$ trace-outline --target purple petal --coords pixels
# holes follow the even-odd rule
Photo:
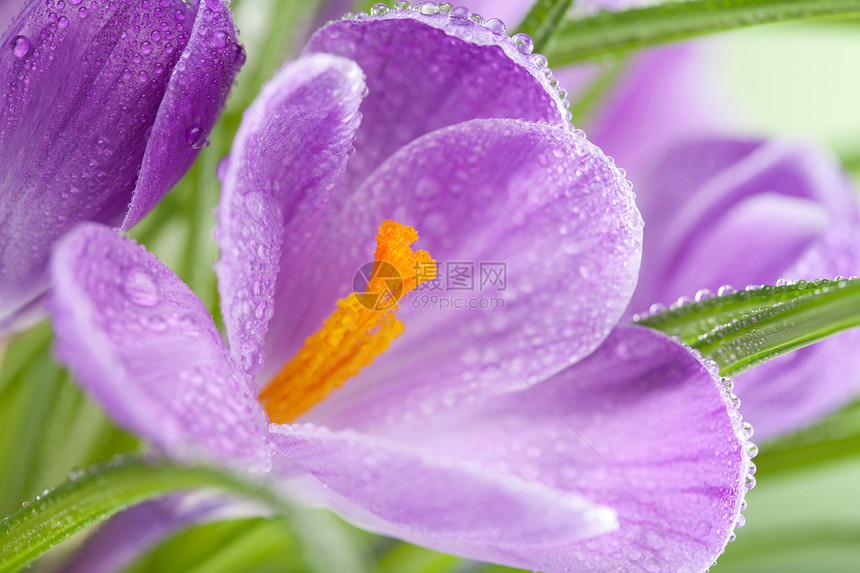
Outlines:
[[[524,54],[506,34],[498,34],[467,19],[470,12],[458,9],[427,16],[416,10],[391,10],[382,15],[333,22],[320,30],[309,42],[305,53],[327,52],[354,60],[366,74],[369,93],[360,110],[364,117],[357,136],[355,156],[349,162],[346,189],[351,192],[379,165],[401,146],[426,133],[467,120],[479,118],[510,118],[547,122],[553,125],[564,125],[566,112],[563,101],[540,62],[545,66],[545,59]]]
[[[815,147],[787,142],[706,140],[688,143],[670,153],[638,189],[647,228],[642,270],[631,311],[643,311],[652,303],[670,304],[682,296],[691,296],[701,288],[716,291],[721,285],[775,284],[779,279],[808,280],[860,274],[860,212],[853,187],[834,159]],[[848,332],[737,377],[737,391],[743,402],[745,417],[752,422],[765,440],[799,427],[842,406],[857,394],[860,359],[853,350],[860,342],[860,333]]]
[[[190,116],[173,109],[188,105],[186,98],[193,95],[195,111],[189,112],[204,130],[211,126],[217,111],[214,100],[224,97],[232,81],[233,68],[226,78],[213,62],[225,52],[235,53],[232,36],[226,37],[228,48],[199,47],[202,23],[192,29],[197,4],[173,0],[163,6],[137,0],[132,2],[64,3],[62,8],[34,0],[4,37],[0,51],[0,84],[4,85],[0,120],[0,326],[8,326],[23,307],[32,303],[48,286],[47,264],[52,244],[77,223],[86,220],[115,225],[123,221],[137,183],[139,188],[132,219],[137,220],[172,186],[198,152],[187,143]],[[231,24],[225,11],[211,26]],[[182,140],[182,151],[166,141]],[[171,153],[169,160],[162,164],[158,154]],[[220,10],[226,10],[218,0],[208,3]],[[204,20],[210,8],[203,8],[197,16]]]
[[[310,261],[326,262],[301,266],[285,260],[279,279],[278,304],[267,341],[270,371],[277,371],[333,309],[335,301],[350,292],[353,273],[374,254],[375,225],[389,218],[414,226],[419,232],[418,248],[427,249],[439,263],[465,261],[479,272],[481,263],[506,265],[506,285],[481,285],[477,277],[471,290],[450,288],[437,296],[460,300],[464,309],[414,308],[434,293],[420,289],[403,300],[400,312],[408,331],[358,380],[349,381],[343,397],[390,391],[420,399],[446,400],[464,397],[480,389],[495,392],[520,385],[520,375],[531,381],[544,379],[593,351],[619,319],[636,282],[642,226],[627,181],[596,147],[564,129],[513,120],[475,120],[437,131],[407,145],[383,164],[337,215],[331,217]],[[339,408],[335,395],[320,407]],[[489,310],[480,300],[497,300]],[[406,400],[401,411],[405,416],[410,409]]]
[[[549,543],[566,543],[611,531],[616,527],[612,510],[589,502],[578,495],[560,492],[503,472],[490,471],[484,467],[400,442],[347,431],[336,432],[314,425],[273,426],[272,436],[290,474],[296,463],[314,477],[293,485],[315,501],[324,500],[324,504],[367,528],[411,539],[433,540],[437,543],[454,542],[463,547],[503,546],[512,548],[542,547]]]
[[[191,166],[202,147],[208,145],[207,137],[223,108],[236,74],[244,62],[245,52],[238,42],[231,12],[224,0],[204,0],[197,11],[189,41],[171,75],[149,138],[141,169],[122,229],[129,229],[140,221],[181,178]]]
[[[118,424],[148,439],[172,457],[182,460],[201,457],[232,465],[242,464],[242,468],[265,468],[268,462],[267,419],[256,400],[256,387],[235,371],[235,367],[204,305],[176,275],[145,250],[105,227],[85,223],[63,239],[55,250],[52,266],[53,289],[50,307],[57,341],[56,356],[74,372],[82,387],[99,402]]]
[[[751,465],[742,423],[717,375],[711,373],[690,351],[657,332],[633,326],[618,327],[597,351],[583,361],[544,382],[472,404],[421,411],[407,421],[392,415],[372,436],[351,429],[330,433],[309,425],[279,430],[289,439],[280,445],[320,482],[310,494],[338,493],[326,502],[361,525],[444,551],[549,573],[565,571],[704,570],[720,555],[739,517]],[[546,488],[562,499],[572,495],[611,509],[617,514],[619,529],[576,542],[527,519],[504,518],[505,504],[488,499],[476,518],[467,513],[462,519],[493,518],[504,527],[505,539],[467,539],[445,535],[445,504],[462,494],[469,505],[475,485],[458,475],[465,469],[478,468],[477,476],[499,476]],[[399,403],[389,402],[389,412],[401,407]],[[422,459],[424,452],[434,452],[433,458]]]
[[[731,103],[720,98],[721,90],[707,64],[706,48],[698,44],[684,44],[653,49],[636,57],[621,80],[595,112],[594,116],[586,127],[589,138],[624,168],[637,189],[643,176],[665,150],[681,138],[696,137],[727,128],[726,120],[735,116],[731,110]]]
[[[27,0],[0,0],[0,37],[4,34],[13,21],[18,15]]]
[[[262,342],[272,310],[272,297],[278,268],[295,268],[307,264],[312,245],[317,241],[333,192],[343,176],[349,151],[360,116],[357,111],[365,87],[361,71],[352,61],[328,55],[317,55],[303,58],[286,67],[267,84],[260,96],[246,112],[233,146],[220,203],[218,239],[221,247],[221,260],[216,267],[224,317],[231,348],[248,372],[256,373],[262,364]]]

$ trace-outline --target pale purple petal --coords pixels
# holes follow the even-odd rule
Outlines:
[[[106,227],[85,223],[66,236],[57,246],[52,261],[53,288],[50,306],[56,338],[56,356],[74,372],[81,385],[120,425],[149,440],[170,456],[182,460],[202,458],[253,469],[265,468],[268,462],[267,419],[256,400],[256,387],[238,373],[204,305],[176,275],[145,250]]]
[[[287,439],[281,446],[321,483],[305,492],[315,494],[360,525],[443,551],[549,573],[565,571],[704,570],[721,553],[740,515],[750,466],[745,429],[718,376],[710,372],[691,352],[658,332],[627,325],[616,329],[595,353],[549,380],[469,405],[428,409],[407,421],[393,413],[401,405],[394,400],[385,404],[391,413],[379,427],[370,419],[364,425],[376,428],[371,436],[358,429],[329,432],[310,425],[279,429]],[[480,476],[501,476],[557,492],[560,500],[571,494],[610,508],[617,514],[618,530],[576,542],[559,540],[559,531],[543,533],[542,524],[500,516],[508,507],[488,500],[480,514],[493,516],[505,536],[521,544],[444,535],[445,503],[465,488],[459,472],[476,467]],[[527,543],[537,534],[546,535],[535,547]],[[421,473],[423,465],[430,465],[433,472]],[[423,452],[435,453],[422,461]],[[410,468],[406,478],[400,470]]]
[[[451,542],[470,547],[502,546],[514,548],[542,547],[554,543],[567,543],[614,530],[616,526],[612,510],[589,502],[580,495],[558,491],[504,472],[499,472],[458,458],[448,458],[442,451],[425,449],[406,443],[348,431],[334,432],[322,426],[303,425],[273,426],[272,436],[282,457],[283,471],[294,474],[296,464],[315,478],[293,485],[312,501],[320,502],[371,529],[408,538],[418,537],[440,543]]]
[[[381,166],[338,214],[329,218],[324,234],[308,264],[282,266],[278,296],[287,303],[277,309],[267,341],[270,371],[277,371],[332,310],[336,300],[351,292],[352,275],[374,254],[375,225],[390,218],[415,227],[421,237],[414,247],[425,249],[441,264],[461,261],[474,265],[476,275],[483,264],[505,264],[506,284],[481,284],[477,277],[471,290],[447,288],[439,296],[458,298],[463,309],[420,308],[424,298],[435,293],[421,289],[407,296],[399,306],[407,331],[363,376],[346,384],[346,395],[394,392],[404,395],[403,415],[416,405],[406,400],[456,400],[481,390],[495,392],[521,384],[511,367],[531,381],[543,379],[592,352],[618,320],[636,283],[642,224],[627,182],[601,152],[582,138],[560,128],[513,120],[475,120],[434,132],[407,145]],[[502,300],[492,308],[469,307],[470,301]],[[336,394],[320,407],[338,408]]]
[[[224,0],[198,0],[200,4],[195,17],[188,41],[177,64],[173,70],[149,136],[143,162],[128,212],[122,225],[123,229],[129,229],[139,222],[180,179],[191,166],[202,147],[208,145],[207,137],[224,106],[235,76],[245,61],[245,51],[238,43],[230,9]],[[173,24],[178,17],[179,11],[166,16],[165,20]]]
[[[637,190],[642,178],[657,159],[680,138],[695,137],[727,129],[726,119],[732,117],[730,103],[720,96],[721,91],[713,74],[709,72],[706,46],[690,43],[652,49],[635,57],[620,80],[594,112],[594,116],[585,127],[589,138],[624,168]]]
[[[4,35],[0,52],[0,83],[3,87],[0,121],[0,329],[6,328],[48,288],[48,260],[52,244],[81,220],[118,225],[124,218],[137,183],[140,187],[133,217],[136,221],[172,186],[199,151],[187,142],[191,119],[208,130],[221,106],[213,101],[226,95],[233,78],[232,58],[236,49],[231,35],[226,37],[226,47],[198,46],[202,25],[193,28],[198,4],[174,0],[158,5],[140,0],[130,2],[62,3],[62,7],[35,0],[27,4],[25,13]],[[222,13],[211,25],[233,26],[221,0],[207,2]],[[226,76],[214,63],[228,52],[232,63]],[[189,96],[194,98],[194,111],[187,113]],[[157,155],[166,153],[171,155],[163,164]],[[210,9],[203,8],[198,15],[202,20]],[[169,142],[181,141],[182,149]]]
[[[452,12],[426,16],[415,10],[392,10],[383,15],[333,22],[317,32],[306,48],[306,53],[326,52],[354,60],[366,74],[369,92],[360,109],[364,117],[357,135],[355,156],[350,160],[345,193],[355,190],[362,180],[401,146],[426,133],[463,121],[479,118],[514,118],[563,125],[566,110],[556,88],[551,86],[549,77],[532,56],[522,53],[506,34],[495,34],[489,29],[467,20],[469,13]]]
[[[330,202],[343,175],[354,134],[360,118],[356,112],[364,91],[363,77],[358,67],[349,60],[323,54],[303,58],[287,66],[265,86],[260,96],[246,112],[234,142],[221,197],[217,237],[221,248],[221,259],[216,267],[224,319],[232,352],[249,373],[256,373],[262,365],[262,345],[268,321],[272,314],[272,298],[279,267],[294,281],[303,279],[290,273],[306,264],[323,264],[323,261],[310,261],[309,256],[322,231],[323,222],[330,209]]]
[[[687,143],[670,153],[637,190],[646,223],[645,245],[640,282],[630,308],[634,313],[646,310],[651,303],[670,304],[682,296],[692,297],[701,288],[715,292],[723,285],[773,284],[780,280],[811,280],[860,274],[860,211],[853,186],[833,158],[817,148],[792,142],[708,140]],[[738,376],[737,392],[743,402],[745,415],[754,425],[764,440],[797,428],[843,405],[860,391],[860,357],[853,350],[860,342],[859,333],[848,332]]]

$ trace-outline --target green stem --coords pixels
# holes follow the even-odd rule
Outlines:
[[[721,365],[721,374],[728,375],[741,372],[768,360],[814,343],[844,330],[860,325],[860,279],[802,282],[796,284],[747,290],[694,303],[638,320],[641,324],[680,338],[689,345]]]
[[[860,0],[690,0],[682,2],[669,2],[649,7],[618,12],[600,12],[592,16],[567,21],[557,28],[546,55],[553,67],[561,66],[675,41],[696,36],[764,24],[821,17],[860,17]]]
[[[200,488],[213,488],[260,499],[271,505],[283,507],[280,501],[264,487],[250,484],[222,471],[205,467],[183,467],[165,463],[149,464],[139,459],[134,458],[96,467],[80,477],[72,476],[64,483],[0,522],[0,573],[16,571],[81,530],[138,503],[168,494]]]

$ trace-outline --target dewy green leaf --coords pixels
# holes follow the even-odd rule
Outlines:
[[[284,508],[283,504],[265,488],[247,482],[220,470],[204,467],[183,467],[166,463],[150,464],[136,458],[132,458],[95,467],[81,476],[74,475],[57,488],[44,494],[14,514],[0,521],[0,573],[16,571],[79,531],[131,506],[166,494],[200,488],[215,488],[231,493],[263,500],[267,505]]]
[[[556,30],[573,3],[573,0],[537,0],[528,13],[516,32],[528,34],[534,42],[535,51],[541,53],[546,49],[548,41],[552,38]]]
[[[639,319],[639,323],[679,338],[719,364],[723,375],[740,372],[770,359],[821,340],[839,332],[860,325],[860,279],[838,279],[833,281],[821,280],[810,283],[805,281],[779,286],[765,286],[698,301]]]
[[[820,17],[860,17],[860,0],[690,0],[682,2],[668,2],[649,7],[618,12],[600,12],[588,17],[566,21],[556,29],[545,54],[553,67],[584,61],[696,36],[763,24]]]

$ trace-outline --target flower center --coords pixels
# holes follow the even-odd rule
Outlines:
[[[355,292],[336,302],[336,308],[317,332],[307,338],[303,346],[260,394],[260,402],[272,421],[278,423],[289,423],[321,401],[348,379],[356,375],[389,347],[390,343],[405,331],[404,325],[396,316],[398,301],[421,283],[434,279],[437,271],[435,262],[425,250],[413,251],[409,246],[419,238],[417,232],[411,227],[387,219],[380,225],[376,239],[377,243],[375,260],[362,268],[367,276],[364,293]]]

